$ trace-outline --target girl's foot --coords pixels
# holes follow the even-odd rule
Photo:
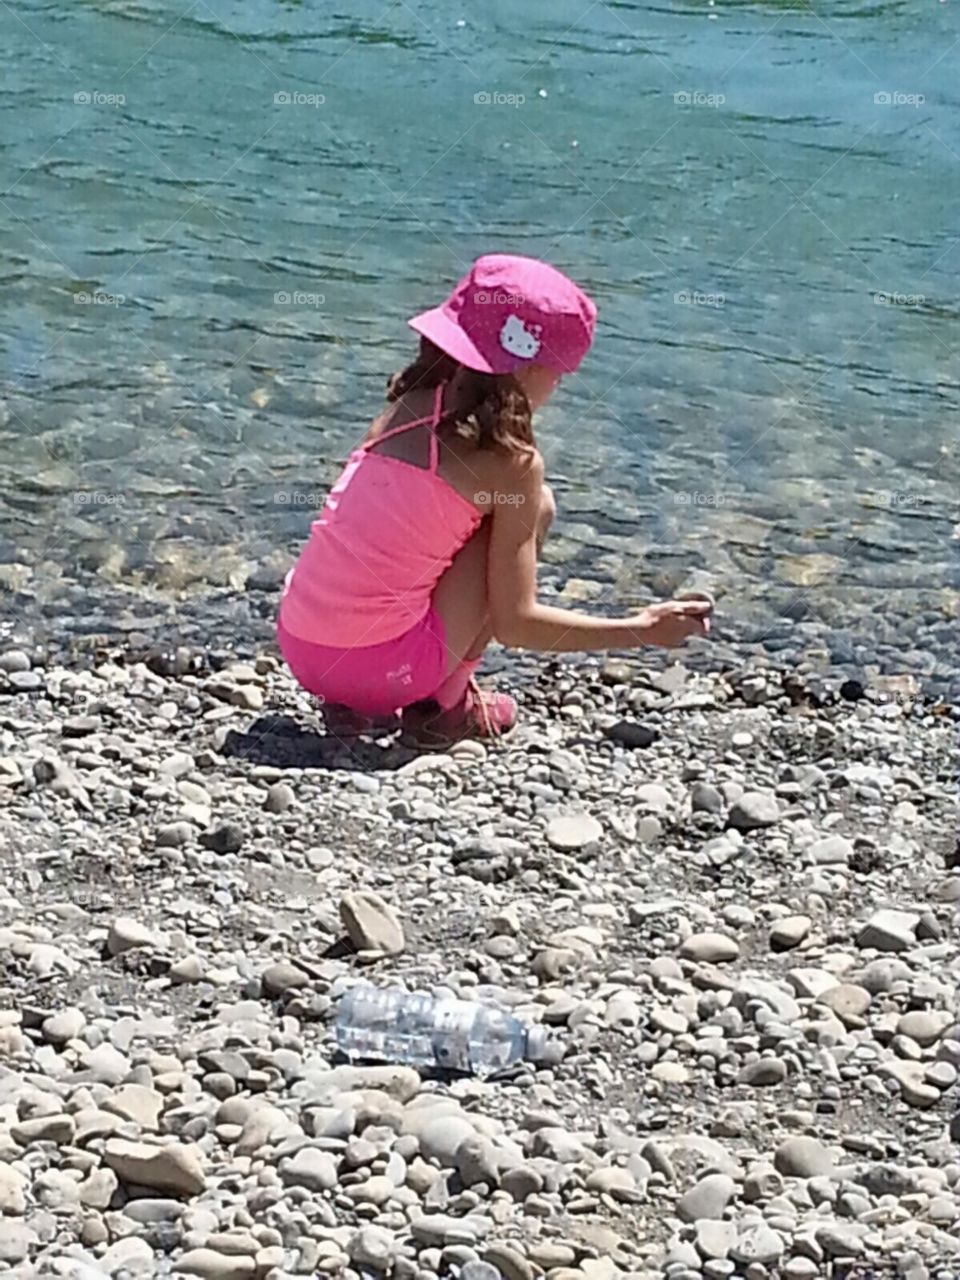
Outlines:
[[[507,694],[481,690],[472,679],[467,687],[463,701],[458,706],[444,711],[434,703],[421,703],[405,708],[402,714],[403,731],[401,737],[403,745],[422,751],[444,751],[460,741],[467,739],[491,740],[506,738],[516,725],[518,713],[516,701]]]
[[[343,739],[354,738],[362,734],[392,732],[399,728],[399,719],[396,713],[379,716],[369,716],[358,713],[343,704],[326,702],[321,705],[320,711],[327,735]]]

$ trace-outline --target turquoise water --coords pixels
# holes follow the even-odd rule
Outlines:
[[[354,3],[340,11],[315,3],[203,0],[17,0],[0,8],[6,68],[0,92],[0,564],[11,582],[55,606],[55,584],[89,580],[91,589],[170,593],[242,586],[251,571],[283,565],[307,529],[311,506],[378,405],[385,377],[408,358],[405,316],[435,301],[475,254],[495,249],[553,259],[597,295],[601,322],[595,351],[546,412],[539,431],[562,511],[550,572],[601,581],[605,599],[629,603],[707,572],[723,596],[723,610],[762,637],[795,620],[932,653],[953,617],[960,377],[960,135],[957,3],[756,4],[701,0],[654,5],[554,1],[548,6]]]

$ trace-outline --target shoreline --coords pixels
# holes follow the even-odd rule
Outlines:
[[[693,641],[672,654],[655,648],[615,653],[618,658],[658,671],[676,658],[697,671],[734,669],[743,663],[809,672],[822,682],[844,676],[872,688],[908,689],[919,697],[960,702],[960,667],[955,660],[957,619],[928,604],[909,626],[873,611],[827,621],[803,616],[803,592],[798,593],[796,618],[758,612],[732,597],[713,574],[697,570],[630,600],[614,598],[610,583],[576,576],[576,565],[551,563],[549,556],[540,569],[540,596],[547,603],[618,616],[640,607],[641,601],[706,589],[718,599],[712,638]],[[87,664],[119,645],[141,658],[182,647],[214,655],[216,661],[247,660],[266,649],[275,654],[274,633],[283,579],[294,558],[272,557],[234,584],[212,589],[206,586],[191,593],[108,583],[94,574],[59,584],[51,595],[33,594],[27,582],[0,577],[0,647],[37,651],[40,660]],[[507,673],[510,679],[528,680],[550,656],[505,651],[494,644],[488,652],[484,669]],[[596,654],[563,655],[566,662],[601,660]]]
[[[516,736],[492,749],[464,743],[449,755],[416,757],[386,740],[350,747],[318,737],[309,702],[268,651],[246,663],[226,653],[154,646],[149,669],[129,647],[81,654],[40,669],[0,648],[0,1154],[0,1251],[18,1276],[115,1273],[271,1277],[308,1274],[495,1280],[483,1260],[508,1280],[731,1277],[922,1276],[960,1267],[960,1170],[952,1124],[960,1054],[955,710],[910,685],[855,686],[844,667],[800,673],[724,649],[685,654],[515,662],[523,716]],[[527,1019],[546,1021],[567,1046],[563,1062],[493,1080],[436,1081],[406,1070],[332,1069],[331,1004],[353,978],[496,997]],[[375,894],[347,946],[342,903],[350,893]],[[403,949],[377,955],[399,920]]]

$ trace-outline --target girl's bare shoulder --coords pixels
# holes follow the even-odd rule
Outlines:
[[[545,470],[543,457],[537,448],[533,445],[522,449],[512,449],[500,448],[488,451],[492,475],[496,477],[501,488],[524,492],[529,492],[540,487],[544,481]]]
[[[533,446],[521,449],[512,449],[502,446],[481,448],[461,440],[455,440],[453,450],[460,462],[478,474],[488,478],[495,478],[505,483],[524,480],[531,474],[543,478],[543,460],[539,451]]]

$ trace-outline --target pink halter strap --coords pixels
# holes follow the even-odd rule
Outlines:
[[[439,462],[439,441],[435,430],[442,417],[444,384],[440,383],[435,390],[433,408],[430,415],[401,424],[382,433],[363,446],[364,451],[368,451],[385,440],[421,425],[429,425],[430,433],[429,472],[435,472]]]

